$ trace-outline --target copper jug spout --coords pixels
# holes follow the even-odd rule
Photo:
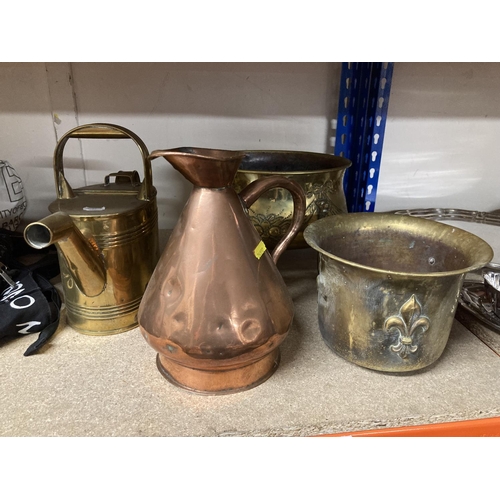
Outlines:
[[[223,188],[231,185],[241,162],[244,157],[244,153],[236,151],[220,150],[216,150],[204,148],[181,147],[167,150],[158,150],[154,151],[149,155],[149,159],[153,159],[162,157],[166,160],[188,180],[198,187],[207,188]]]
[[[104,290],[106,283],[106,272],[103,261],[100,257],[97,245],[91,238],[86,238],[74,224],[70,216],[62,212],[56,212],[37,222],[31,223],[25,228],[24,236],[29,245],[38,250],[55,244],[58,248],[76,285],[86,296],[91,297],[97,296]]]

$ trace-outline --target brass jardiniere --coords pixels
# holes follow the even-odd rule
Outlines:
[[[401,215],[365,213],[357,213],[329,217],[318,221],[305,229],[304,236],[309,245],[320,253],[318,284],[318,316],[320,331],[325,342],[335,353],[352,362],[367,368],[390,372],[406,372],[421,369],[434,363],[442,354],[449,337],[465,273],[484,266],[493,258],[493,251],[487,243],[471,233],[438,222]]]

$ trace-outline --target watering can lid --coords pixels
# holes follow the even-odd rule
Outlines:
[[[58,199],[49,206],[49,210],[54,211],[61,210],[73,215],[89,216],[88,208],[98,208],[101,216],[116,213],[128,212],[136,209],[136,204],[131,205],[131,194],[137,197],[140,205],[140,201],[150,201],[156,197],[156,190],[152,184],[152,175],[148,149],[142,140],[133,132],[123,127],[107,123],[95,123],[76,127],[65,134],[58,142],[54,154],[54,171],[57,195]],[[64,175],[63,154],[66,143],[70,138],[85,139],[132,139],[138,147],[143,161],[144,179],[141,183],[138,171],[120,171],[106,175],[103,184],[74,189],[70,185]],[[78,200],[78,198],[84,196],[105,196],[109,198],[123,198],[118,201],[114,200],[92,199]],[[115,184],[110,184],[110,177],[115,177]],[[94,211],[93,216],[98,215]]]
[[[64,199],[57,199],[49,205],[49,210],[52,214],[58,211],[62,211],[71,216],[82,217],[107,217],[128,212],[134,212],[144,206],[151,203],[151,200],[145,200],[139,199],[139,193],[141,189],[141,185],[138,174],[135,172],[120,172],[106,176],[104,183],[89,186],[72,190],[75,197]],[[109,182],[109,177],[114,175],[116,176],[116,182],[112,183]],[[156,194],[156,190],[153,186],[153,199]],[[127,181],[123,180],[127,177]]]

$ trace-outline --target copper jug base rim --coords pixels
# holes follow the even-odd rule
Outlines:
[[[271,377],[278,368],[281,355],[278,347],[262,358],[247,365],[235,369],[219,370],[203,370],[186,367],[172,361],[158,353],[156,359],[158,371],[172,384],[189,392],[204,395],[224,395],[237,393],[252,389],[261,384]]]

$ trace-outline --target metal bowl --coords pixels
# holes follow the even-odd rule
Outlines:
[[[306,214],[303,226],[288,248],[306,248],[307,245],[303,237],[303,231],[311,223],[326,216],[347,213],[347,207],[343,187],[343,179],[346,169],[351,165],[351,161],[343,157],[327,154],[296,151],[253,151],[247,151],[234,180],[234,188],[238,192],[257,179],[273,175],[283,175],[295,181],[303,188],[306,195]],[[262,195],[249,209],[249,216],[267,247],[272,249],[286,232],[291,223],[293,212],[293,202],[291,194],[283,188],[275,188]]]
[[[469,232],[434,221],[403,215],[371,213],[355,213],[325,218],[310,225],[304,232],[306,242],[320,253],[320,269],[318,279],[318,316],[320,331],[325,342],[335,353],[352,362],[367,368],[390,372],[410,372],[429,366],[440,357],[446,345],[451,329],[463,280],[466,273],[482,267],[492,260],[493,250],[484,240]]]

